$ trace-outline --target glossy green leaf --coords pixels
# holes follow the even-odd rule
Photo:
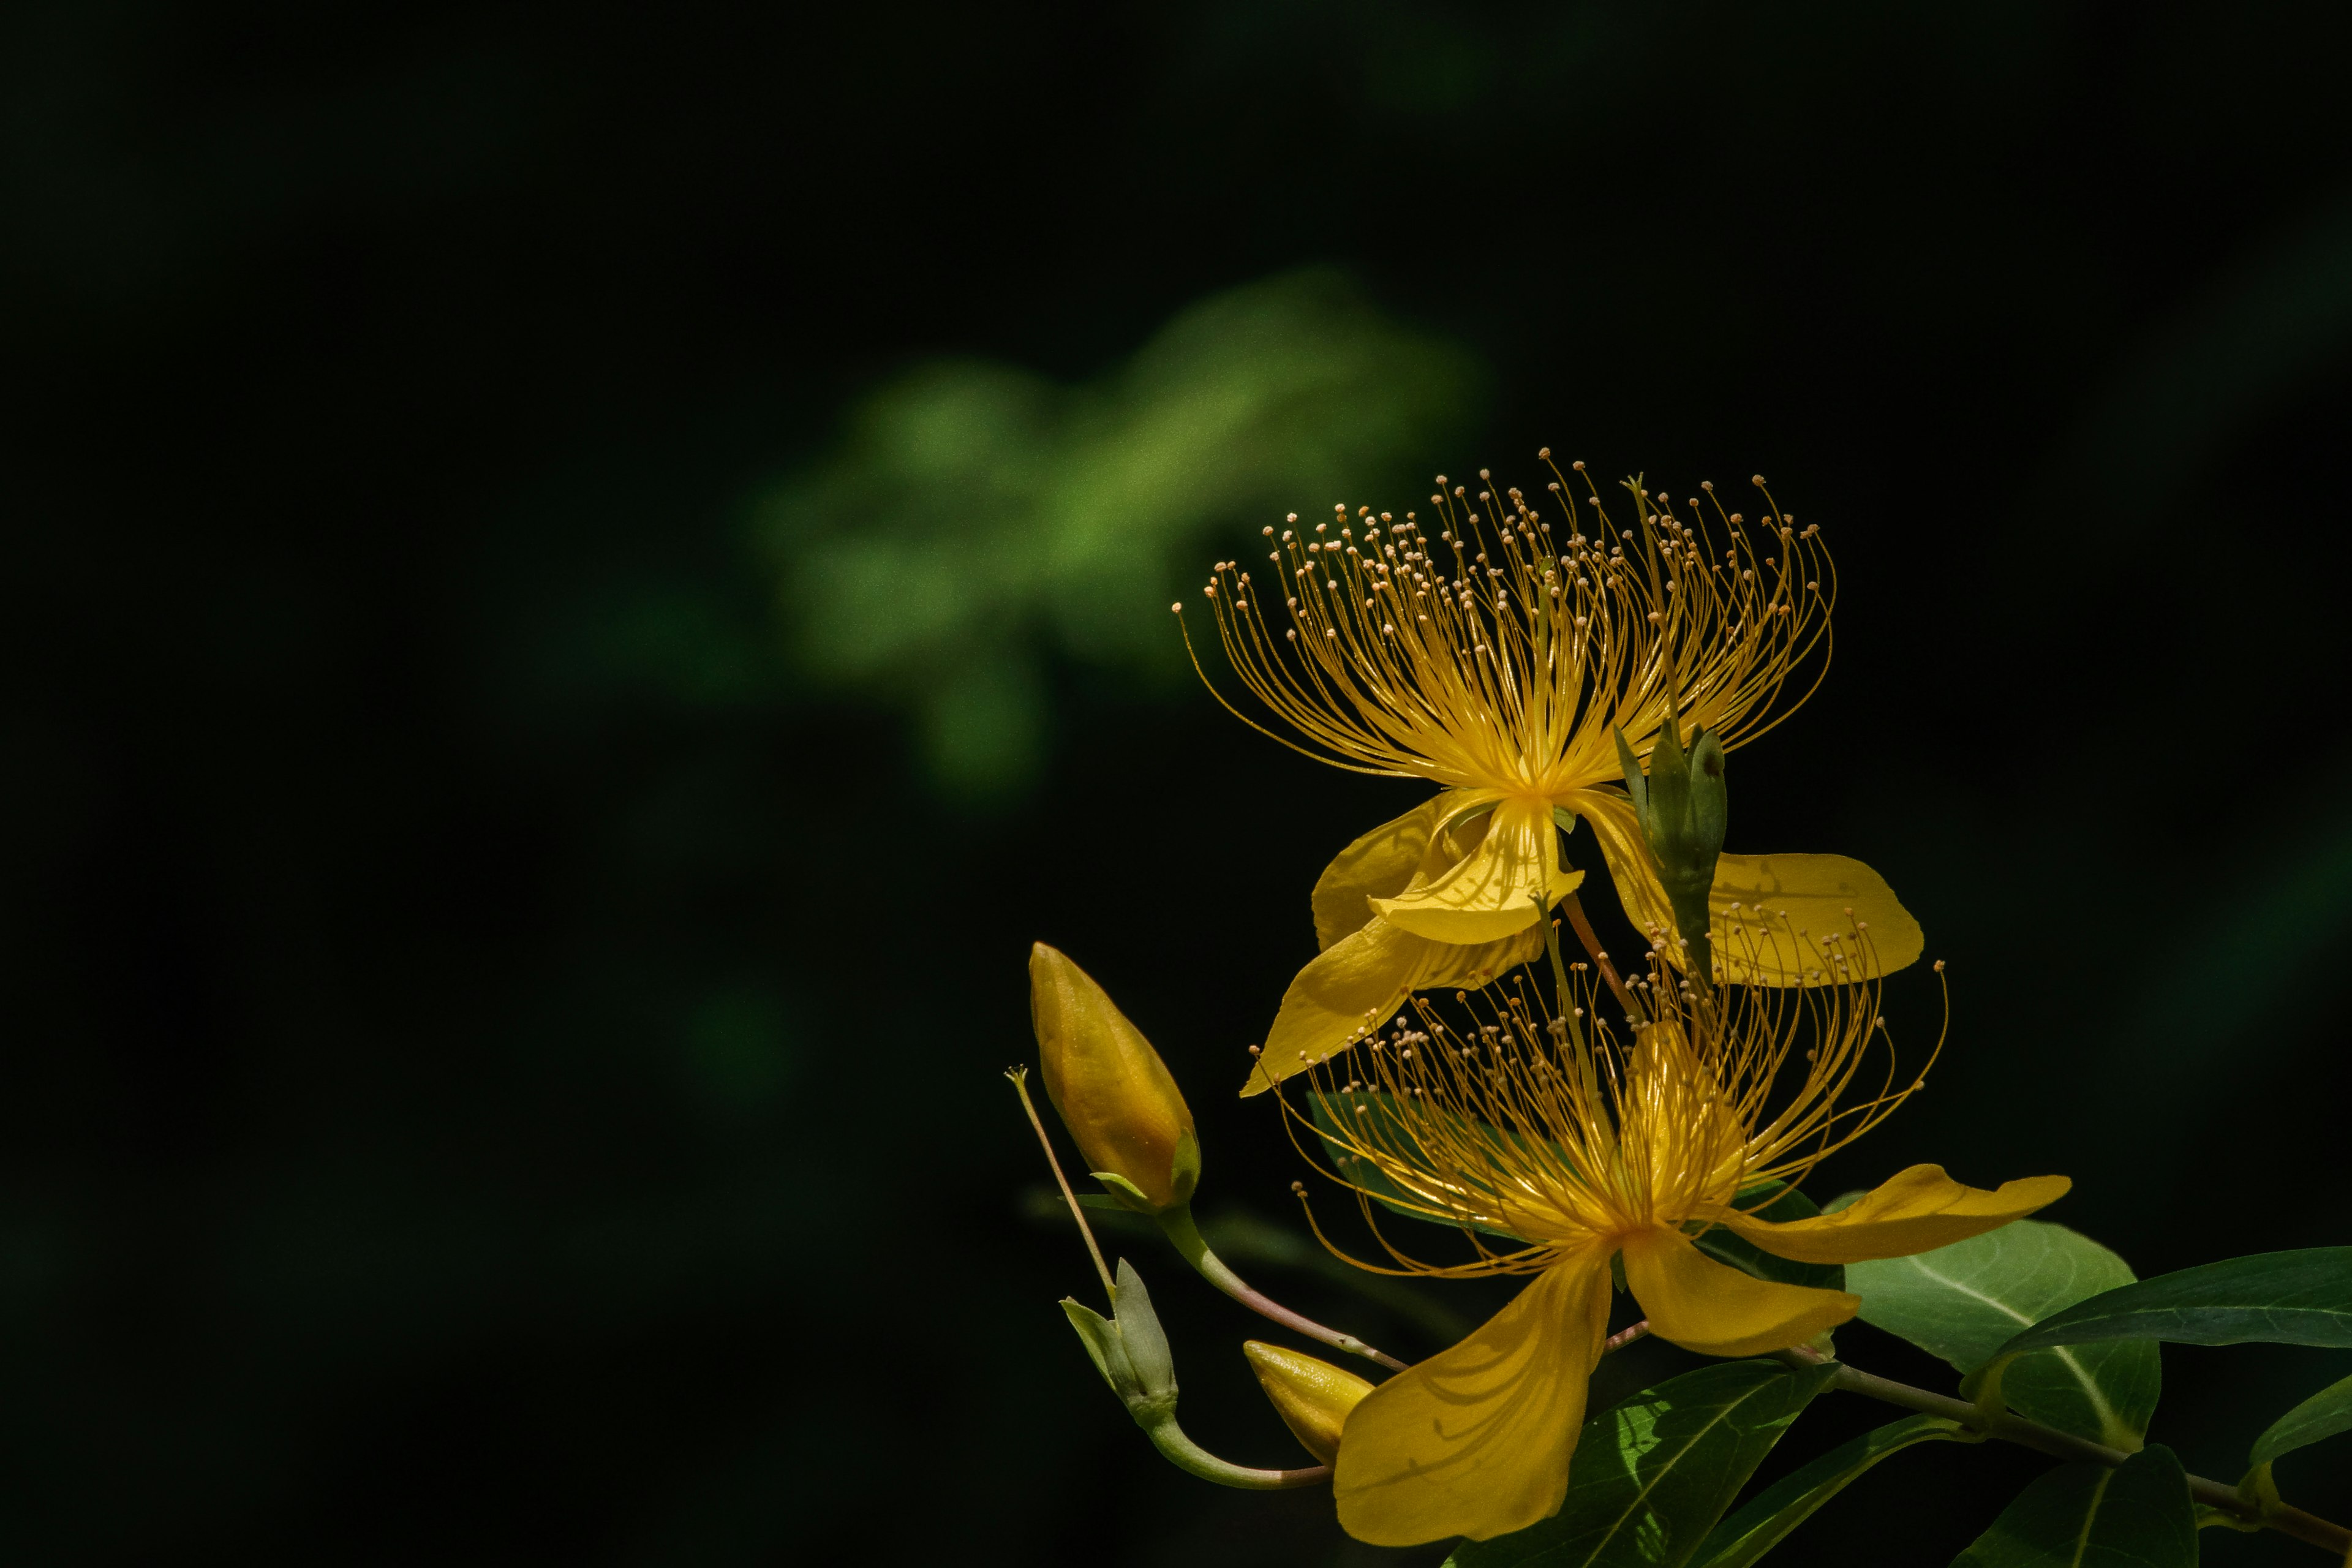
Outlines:
[[[1953,1568],[2192,1568],[2198,1562],[2197,1521],[2185,1472],[2171,1450],[2159,1445],[2145,1448],[2116,1468],[2077,1463],[2060,1466],[2027,1486],[1982,1535],[1954,1561]]]
[[[2352,1347],[2352,1246],[2255,1255],[2193,1268],[2105,1292],[2042,1321],[2000,1347],[2003,1357],[2046,1347],[2135,1339],[2216,1345],[2246,1342],[2278,1342],[2329,1347]]]
[[[1835,1371],[1828,1366],[1798,1371],[1772,1361],[1743,1360],[1706,1365],[1631,1397],[1586,1425],[1572,1461],[1568,1494],[1558,1515],[1521,1531],[1459,1547],[1447,1562],[1451,1568],[1677,1568],[1692,1557],[1758,1464]]]
[[[1461,1226],[1515,1242],[1525,1238],[1486,1223],[1434,1218],[1369,1160],[1350,1157],[1347,1147],[1335,1137],[1338,1117],[1352,1118],[1358,1136],[1401,1152],[1417,1151],[1419,1145],[1394,1112],[1391,1097],[1380,1091],[1359,1091],[1310,1096],[1312,1117],[1333,1172],[1394,1213],[1429,1223]],[[1490,1128],[1481,1130],[1488,1136],[1502,1136]]]
[[[1962,1373],[1973,1372],[1992,1359],[2015,1334],[2067,1307],[2133,1281],[2132,1272],[2114,1252],[2062,1226],[2025,1219],[1964,1241],[1916,1256],[1849,1265],[1846,1287],[1863,1298],[1860,1318],[1943,1358]],[[2017,1413],[2064,1431],[2127,1450],[2139,1447],[2160,1394],[2159,1352],[2153,1343],[2126,1342],[2040,1351],[2006,1369],[2003,1395]]]
[[[1767,1253],[1730,1230],[1717,1226],[1695,1238],[1697,1247],[1718,1259],[1759,1278],[1816,1289],[1846,1289],[1843,1266],[1802,1263]],[[1744,1210],[1770,1191],[1780,1194],[1752,1213],[1765,1221],[1779,1223],[1811,1217],[1822,1212],[1801,1193],[1776,1180],[1741,1192],[1734,1202]]]
[[[1958,1423],[1939,1416],[1915,1415],[1868,1432],[1821,1456],[1764,1489],[1716,1528],[1692,1560],[1696,1568],[1749,1568],[1841,1490],[1879,1462],[1902,1449],[1930,1440],[1978,1440]]]
[[[2324,1389],[2292,1408],[2261,1435],[2252,1447],[2249,1462],[2255,1467],[2269,1464],[2285,1453],[2352,1428],[2352,1377],[2348,1377]]]

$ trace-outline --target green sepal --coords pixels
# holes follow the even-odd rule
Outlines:
[[[1612,734],[1620,759],[1625,786],[1632,800],[1639,821],[1646,835],[1649,817],[1649,783],[1639,759],[1625,738],[1621,728],[1612,726]]]
[[[1140,1278],[1123,1258],[1117,1266],[1115,1300],[1118,1332],[1139,1387],[1148,1401],[1162,1402],[1171,1409],[1178,1391],[1171,1348]]]
[[[1111,1197],[1121,1206],[1148,1216],[1156,1216],[1160,1209],[1135,1184],[1123,1176],[1114,1173],[1096,1172],[1089,1173],[1108,1191]]]
[[[1193,1130],[1187,1126],[1180,1135],[1171,1166],[1171,1186],[1175,1205],[1186,1205],[1194,1194],[1202,1173],[1202,1159],[1198,1139]]]
[[[1139,1384],[1120,1340],[1116,1325],[1073,1298],[1065,1298],[1060,1304],[1105,1383],[1124,1401],[1129,1401],[1140,1392]]]

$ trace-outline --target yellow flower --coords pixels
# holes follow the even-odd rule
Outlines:
[[[1092,978],[1058,950],[1034,943],[1030,964],[1033,1017],[1047,1092],[1090,1167],[1115,1194],[1153,1211],[1189,1201],[1201,1167],[1192,1118],[1177,1085],[1157,1052]]]
[[[1368,511],[1281,533],[1268,592],[1235,562],[1223,562],[1207,591],[1227,657],[1245,686],[1301,741],[1276,740],[1353,772],[1430,779],[1444,792],[1343,849],[1315,889],[1319,956],[1292,984],[1245,1093],[1255,1093],[1381,1026],[1415,989],[1483,983],[1539,952],[1539,913],[1581,880],[1559,866],[1556,812],[1589,819],[1630,918],[1659,941],[1675,936],[1672,909],[1621,778],[1618,733],[1644,759],[1670,717],[1733,748],[1779,721],[1768,712],[1790,675],[1826,641],[1835,578],[1817,530],[1775,512],[1754,522],[1694,499],[1687,522],[1667,498],[1629,480],[1633,516],[1621,527],[1593,490],[1580,502],[1552,483],[1555,515],[1545,518],[1518,490],[1442,489],[1433,521]],[[1842,856],[1722,857],[1710,902],[1719,927],[1760,909],[1826,929],[1848,910],[1874,926],[1876,963],[1895,969],[1918,956],[1918,928],[1874,872]],[[1761,954],[1762,968],[1721,978],[1794,984],[1768,942],[1728,945]]]
[[[1313,1456],[1327,1465],[1335,1462],[1346,1418],[1374,1387],[1368,1381],[1316,1358],[1261,1342],[1246,1342],[1243,1349],[1264,1390],[1280,1417]]]
[[[1960,1185],[1935,1165],[1911,1166],[1841,1212],[1775,1224],[1752,1214],[1883,1118],[1919,1084],[1896,1087],[1891,1041],[1867,1096],[1843,1107],[1883,1030],[1874,984],[1687,990],[1654,958],[1645,992],[1654,1020],[1621,1039],[1585,1009],[1554,1020],[1524,983],[1505,991],[1492,1024],[1464,1033],[1421,1008],[1419,1028],[1400,1026],[1350,1059],[1365,1076],[1343,1083],[1319,1070],[1313,1080],[1339,1180],[1391,1207],[1460,1226],[1474,1256],[1457,1264],[1421,1264],[1381,1237],[1400,1274],[1537,1276],[1514,1301],[1467,1340],[1381,1384],[1349,1416],[1334,1479],[1341,1524],[1365,1542],[1402,1546],[1457,1534],[1482,1540],[1526,1527],[1559,1508],[1584,1408],[1586,1384],[1605,1341],[1614,1257],[1653,1332],[1705,1355],[1747,1356],[1801,1343],[1855,1314],[1854,1295],[1763,1279],[1707,1258],[1692,1238],[1717,1226],[1779,1258],[1830,1264],[1904,1256],[1961,1240],[2035,1211],[2068,1190],[2063,1176],[2015,1181],[1990,1192]],[[1833,949],[1865,946],[1864,932],[1807,942],[1784,926],[1775,932],[1782,962],[1834,970]],[[1801,1083],[1774,1092],[1780,1068],[1802,1047]]]

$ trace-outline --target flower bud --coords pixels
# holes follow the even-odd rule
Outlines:
[[[1037,942],[1031,956],[1033,1021],[1041,1049],[1042,1074],[1050,1098],[1097,1180],[1129,1206],[1152,1214],[1188,1203],[1199,1177],[1199,1154],[1192,1120],[1177,1085],[1153,1047],[1087,974],[1059,951]]]
[[[1715,879],[1727,826],[1727,806],[1724,778],[1725,756],[1719,739],[1702,729],[1694,733],[1686,752],[1678,735],[1679,721],[1670,713],[1652,749],[1647,774],[1621,731],[1615,734],[1624,779],[1646,841],[1656,859],[1660,883],[1673,909],[1679,934],[1689,946],[1692,970],[1702,978],[1711,978],[1709,893]]]
[[[1373,1384],[1338,1367],[1297,1352],[1259,1342],[1248,1342],[1243,1348],[1262,1386],[1279,1416],[1309,1452],[1325,1464],[1336,1464],[1343,1426],[1349,1412],[1372,1390]]]

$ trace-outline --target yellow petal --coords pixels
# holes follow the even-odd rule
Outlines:
[[[1797,1261],[1840,1264],[1908,1256],[1964,1240],[2030,1215],[2067,1193],[2071,1179],[2054,1175],[2009,1181],[1994,1191],[1972,1188],[1950,1179],[1940,1166],[1922,1163],[1905,1170],[1840,1212],[1777,1224],[1727,1212],[1717,1222],[1767,1252]]]
[[[1034,945],[1030,964],[1034,1026],[1039,1042],[1042,1075],[1051,1100],[1093,1171],[1119,1174],[1160,1206],[1190,1196],[1177,1191],[1174,1167],[1179,1142],[1194,1129],[1188,1107],[1167,1068],[1149,1042],[1093,979],[1063,953],[1041,942]]]
[[[1404,1546],[1460,1535],[1481,1541],[1528,1527],[1557,1511],[1565,1495],[1570,1458],[1583,1416],[1588,1382],[1606,1333],[1611,1283],[1605,1250],[1595,1247],[1547,1270],[1496,1316],[1461,1343],[1382,1383],[1354,1409],[1345,1426],[1333,1481],[1339,1522],[1352,1536],[1372,1544]]]
[[[1672,906],[1660,882],[1655,858],[1646,844],[1632,803],[1621,791],[1594,789],[1577,793],[1567,805],[1591,824],[1626,915],[1638,933],[1675,932]]]
[[[1304,968],[1289,985],[1243,1095],[1255,1095],[1305,1069],[1312,1061],[1351,1046],[1389,1021],[1413,991],[1447,986],[1475,988],[1529,960],[1542,950],[1541,930],[1533,927],[1495,942],[1459,946],[1412,935],[1378,918],[1332,945]]]
[[[1922,929],[1882,878],[1861,861],[1836,855],[1779,854],[1759,856],[1720,855],[1709,899],[1714,956],[1718,976],[1733,983],[1776,986],[1804,984],[1809,973],[1838,979],[1876,978],[1916,963],[1925,948]],[[1673,913],[1630,800],[1615,791],[1587,790],[1566,803],[1591,822],[1626,914],[1638,932],[1676,932]],[[1827,961],[1815,943],[1835,933],[1850,963],[1843,972]],[[1666,956],[1679,963],[1681,949],[1669,943]],[[1790,931],[1811,933],[1811,941],[1793,939]]]
[[[1748,1356],[1799,1344],[1855,1315],[1861,1300],[1853,1294],[1764,1280],[1706,1257],[1680,1232],[1658,1226],[1633,1235],[1622,1244],[1626,1280],[1655,1334],[1686,1349],[1704,1354],[1729,1357]]]
[[[1327,1465],[1335,1462],[1346,1418],[1375,1386],[1366,1380],[1309,1355],[1260,1342],[1247,1342],[1243,1348],[1262,1387],[1281,1419],[1314,1457]]]
[[[1396,897],[1371,900],[1373,910],[1393,925],[1436,941],[1466,943],[1492,942],[1536,925],[1540,916],[1529,895],[1542,892],[1546,908],[1579,885],[1582,875],[1559,870],[1556,826],[1548,801],[1516,798],[1502,800],[1492,812],[1487,830],[1475,849],[1443,874]]]
[[[1476,796],[1465,790],[1442,792],[1414,809],[1359,837],[1338,855],[1320,876],[1310,897],[1319,947],[1328,948],[1374,918],[1369,900],[1393,897],[1405,889],[1422,866],[1444,821],[1475,804]]]
[[[1814,944],[1835,933],[1851,964],[1829,978],[1874,978],[1904,968],[1921,957],[1925,938],[1917,922],[1878,874],[1858,860],[1837,855],[1782,854],[1746,856],[1721,855],[1710,895],[1716,966],[1732,983],[1790,986],[1804,983],[1808,971],[1832,971]],[[1791,942],[1790,929],[1811,934],[1812,942]],[[1856,941],[1855,922],[1864,924]]]

